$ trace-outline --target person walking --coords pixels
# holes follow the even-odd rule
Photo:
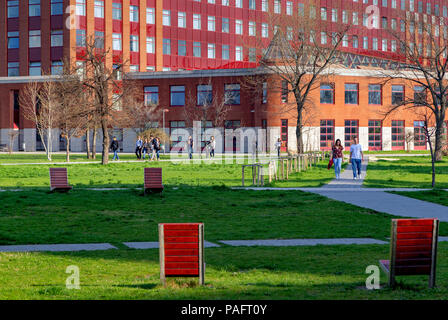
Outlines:
[[[154,147],[156,153],[157,159],[158,162],[160,159],[160,139],[157,137],[153,139],[155,140]]]
[[[114,153],[113,159],[111,160],[119,160],[118,153],[119,145],[117,140],[115,136],[114,135],[113,140],[111,143],[110,149],[111,147],[111,149]]]
[[[361,179],[361,165],[364,157],[361,144],[358,143],[358,138],[354,136],[352,145],[350,147],[350,163],[352,164],[353,174],[353,179]]]
[[[193,146],[194,144],[192,136],[189,136],[188,141],[187,139],[187,143],[188,153],[189,159],[192,159],[193,153]]]
[[[335,143],[332,148],[332,155],[335,171],[336,180],[340,178],[341,168],[343,160],[343,152],[344,148],[341,143],[341,139],[337,139]]]
[[[142,145],[143,155],[143,160],[145,160],[146,156],[147,152],[148,153],[148,157],[149,159],[148,147],[149,143],[147,138],[146,137]]]
[[[277,151],[278,157],[280,157],[281,148],[282,144],[281,138],[278,138],[277,142],[275,143],[275,147]]]
[[[211,136],[210,143],[210,158],[214,158],[215,154],[216,141],[214,137],[215,136]]]
[[[151,136],[150,141],[151,148],[152,150],[151,161],[154,161],[156,157],[156,151],[155,146],[156,142],[156,138]]]
[[[137,157],[137,159],[141,159],[142,144],[143,144],[140,136],[138,136],[137,139],[136,144],[136,148],[135,153]]]

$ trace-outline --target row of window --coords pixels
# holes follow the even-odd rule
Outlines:
[[[7,18],[19,18],[19,0],[7,0]],[[33,17],[41,15],[41,0],[28,0],[28,16]],[[50,5],[51,10],[50,11],[50,15],[62,15],[64,12],[63,0],[51,0]]]
[[[382,120],[368,120],[368,146],[370,150],[380,150],[382,147]],[[335,137],[335,127],[334,120],[320,120],[320,147],[323,149],[330,148],[337,137]],[[392,120],[391,125],[391,146],[393,150],[401,149],[405,148],[405,120]],[[359,138],[359,120],[344,120],[344,134],[345,146],[349,147],[354,137]],[[414,121],[414,135],[413,139],[414,145],[414,149],[426,149],[426,138],[424,132],[424,121]]]
[[[29,76],[41,76],[42,74],[41,62],[29,62]],[[20,76],[19,65],[20,67],[19,62],[8,62],[8,76],[10,77],[15,76]],[[52,61],[51,66],[51,74],[54,75],[58,75],[62,74],[63,70],[63,65],[62,61]]]
[[[224,84],[224,103],[227,105],[240,105],[240,84]],[[211,105],[214,99],[212,87],[211,85],[197,85],[197,105],[201,106],[206,105]],[[170,86],[170,106],[185,106],[185,86],[181,85]],[[159,102],[159,86],[144,86],[144,92],[145,104],[148,105],[153,104],[157,105]]]
[[[41,47],[41,30],[30,30],[28,34],[29,39],[28,48],[37,48]],[[7,49],[18,49],[20,44],[19,35],[19,31],[12,32],[7,32]],[[50,38],[51,47],[63,47],[63,30],[52,30]]]
[[[355,83],[344,83],[344,100],[345,104],[350,104],[359,105],[359,84]],[[373,105],[383,105],[383,86],[380,84],[368,84],[368,104]],[[325,104],[335,104],[335,91],[334,84],[328,83],[322,83],[320,86],[320,103]],[[391,85],[391,105],[397,105],[403,102],[405,97],[405,89],[403,85]],[[422,103],[426,101],[426,93],[423,86],[414,86],[414,102],[418,103],[419,101]]]

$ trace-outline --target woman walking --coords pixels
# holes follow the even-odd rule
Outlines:
[[[156,153],[157,159],[158,162],[160,158],[160,140],[157,136],[155,139],[154,137],[154,149]]]
[[[341,143],[341,139],[337,139],[335,143],[332,148],[332,155],[335,171],[335,173],[336,179],[340,179],[341,168],[343,160],[343,152],[344,148]]]
[[[277,151],[278,157],[279,159],[280,157],[280,155],[282,143],[281,138],[278,138],[277,142],[275,143],[275,147]]]
[[[210,143],[210,158],[214,158],[215,154],[216,140],[215,142],[214,136],[211,136]]]
[[[144,161],[147,153],[148,153],[148,157],[149,159],[148,147],[149,145],[148,140],[146,137],[145,139],[142,146],[143,154],[143,159]]]

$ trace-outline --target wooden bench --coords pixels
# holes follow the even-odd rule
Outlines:
[[[159,228],[160,280],[166,286],[166,277],[199,277],[199,284],[203,286],[204,282],[205,265],[204,262],[204,227],[202,223],[160,223]]]
[[[403,275],[429,275],[429,288],[435,287],[436,273],[436,261],[439,220],[435,219],[393,219],[391,229],[391,237],[390,260],[380,260],[380,266],[388,276],[388,283],[391,288],[395,285],[395,277]]]
[[[144,192],[145,194],[149,192],[152,193],[157,192],[161,193],[163,191],[164,187],[162,184],[162,168],[144,168]]]
[[[49,169],[50,175],[50,189],[53,193],[53,191],[63,192],[67,192],[72,189],[72,186],[68,185],[67,168],[51,168]]]

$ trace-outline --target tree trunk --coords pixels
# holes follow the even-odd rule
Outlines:
[[[70,162],[70,140],[68,136],[66,136],[66,162]]]
[[[304,152],[303,140],[302,125],[302,107],[299,103],[297,106],[298,115],[297,118],[296,130],[297,148],[297,152],[300,154]]]
[[[51,158],[52,136],[52,132],[51,134],[52,129],[50,127],[47,132],[47,146],[46,151],[47,155],[47,159],[50,161],[52,160]]]
[[[434,153],[435,161],[438,162],[443,160],[443,144],[444,144],[443,140],[444,138],[443,133],[444,115],[443,117],[439,117],[436,121],[435,142]]]
[[[108,127],[108,122],[106,119],[102,119],[101,121],[103,137],[102,148],[102,164],[104,165],[108,164],[109,156],[109,144],[110,146]]]
[[[94,127],[93,130],[93,135],[92,140],[93,138],[92,145],[91,158],[94,159],[96,159],[96,149],[97,133],[97,127]]]
[[[90,138],[90,130],[91,129],[87,128],[86,133],[86,147],[87,155],[87,159],[91,159],[91,155]]]
[[[432,143],[430,139],[431,138],[428,134],[427,137],[430,149],[431,156],[432,172],[432,188],[435,188],[435,175],[436,177],[435,168],[435,160],[436,162],[435,156],[435,152],[433,149]]]

